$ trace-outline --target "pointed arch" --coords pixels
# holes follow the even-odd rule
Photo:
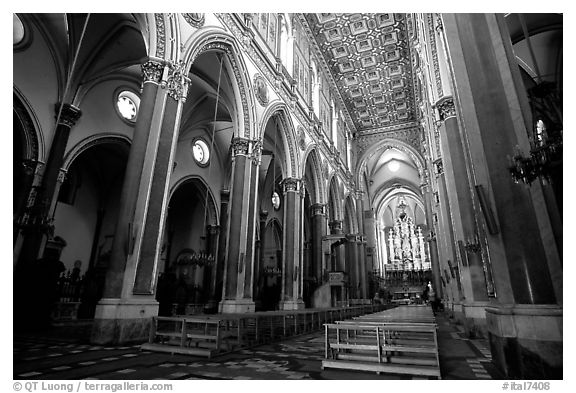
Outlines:
[[[237,130],[237,135],[249,139],[256,139],[256,130],[252,126],[255,122],[256,117],[255,112],[254,97],[252,92],[249,88],[250,84],[250,80],[244,60],[241,54],[242,50],[234,37],[220,27],[207,27],[201,29],[194,33],[184,45],[187,49],[183,56],[183,61],[186,70],[190,68],[198,56],[207,51],[217,51],[224,54],[225,67],[233,84],[234,95],[236,100],[236,110],[234,122]]]
[[[285,177],[297,177],[299,172],[298,169],[298,162],[296,156],[297,148],[294,124],[290,115],[290,111],[286,104],[280,101],[273,101],[266,109],[262,116],[257,132],[256,139],[262,139],[264,136],[265,130],[269,120],[274,117],[277,121],[277,125],[280,130],[280,135],[282,135],[282,141],[284,145],[284,151],[288,153],[286,157],[286,167],[287,169]]]
[[[323,181],[322,180],[322,173],[321,160],[315,144],[311,144],[304,154],[301,167],[302,169],[302,173],[301,177],[305,179],[309,163],[310,166],[310,174],[312,178],[312,184],[307,185],[308,188],[312,188],[314,190],[312,203],[325,203],[326,199],[326,194]]]
[[[219,211],[216,205],[216,200],[210,187],[202,177],[198,175],[189,175],[183,177],[173,184],[169,191],[168,200],[170,200],[177,189],[183,185],[189,183],[193,184],[197,190],[204,198],[208,195],[207,201],[204,201],[204,207],[208,209],[207,212],[209,213],[206,218],[206,225],[219,225],[220,220],[219,217]]]

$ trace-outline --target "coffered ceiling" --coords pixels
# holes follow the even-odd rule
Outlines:
[[[357,131],[364,131],[411,122],[415,120],[414,99],[411,64],[406,19],[406,14],[394,13],[364,14],[334,13],[304,14],[307,22],[329,68],[349,114]]]

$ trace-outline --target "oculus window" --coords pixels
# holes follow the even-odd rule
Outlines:
[[[198,165],[203,166],[207,166],[210,158],[210,151],[206,142],[202,139],[197,139],[192,142],[192,152],[194,159]]]
[[[140,102],[140,98],[136,94],[131,91],[123,90],[118,93],[116,101],[116,108],[120,116],[126,121],[132,124],[136,122]]]

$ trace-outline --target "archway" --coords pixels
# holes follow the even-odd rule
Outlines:
[[[76,288],[66,295],[81,303],[78,310],[78,318],[93,318],[96,305],[102,296],[106,272],[109,264],[118,215],[118,206],[128,158],[129,144],[125,138],[102,138],[91,142],[89,148],[87,143],[72,151],[78,154],[66,161],[68,163],[66,177],[60,188],[54,218],[54,236],[64,240],[67,244],[61,251],[60,258],[67,271],[64,275],[71,278],[69,286]],[[74,282],[75,278],[81,280],[81,296],[78,282]]]
[[[208,303],[215,295],[213,281],[217,249],[216,234],[210,229],[216,225],[216,208],[213,197],[208,191],[204,182],[196,176],[185,180],[178,184],[170,197],[161,256],[160,272],[156,297],[160,304],[159,315],[185,315],[203,312]]]
[[[274,310],[278,309],[281,294],[282,284],[282,229],[278,220],[275,218],[269,221],[261,235],[263,242],[261,253],[262,257],[261,274],[258,283],[260,288],[259,299],[259,309],[264,311],[267,310]]]

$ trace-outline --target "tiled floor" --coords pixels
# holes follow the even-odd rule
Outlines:
[[[16,337],[14,344],[14,379],[39,379],[43,380],[62,379],[92,379],[115,380],[119,379],[142,380],[165,379],[216,379],[291,380],[408,379],[412,377],[339,370],[320,369],[324,351],[323,332],[318,332],[231,353],[210,359],[181,355],[174,355],[141,351],[138,346],[105,347],[41,337]],[[485,339],[468,339],[444,316],[438,315],[439,333],[440,363],[443,379],[498,379],[499,375],[492,364]]]

